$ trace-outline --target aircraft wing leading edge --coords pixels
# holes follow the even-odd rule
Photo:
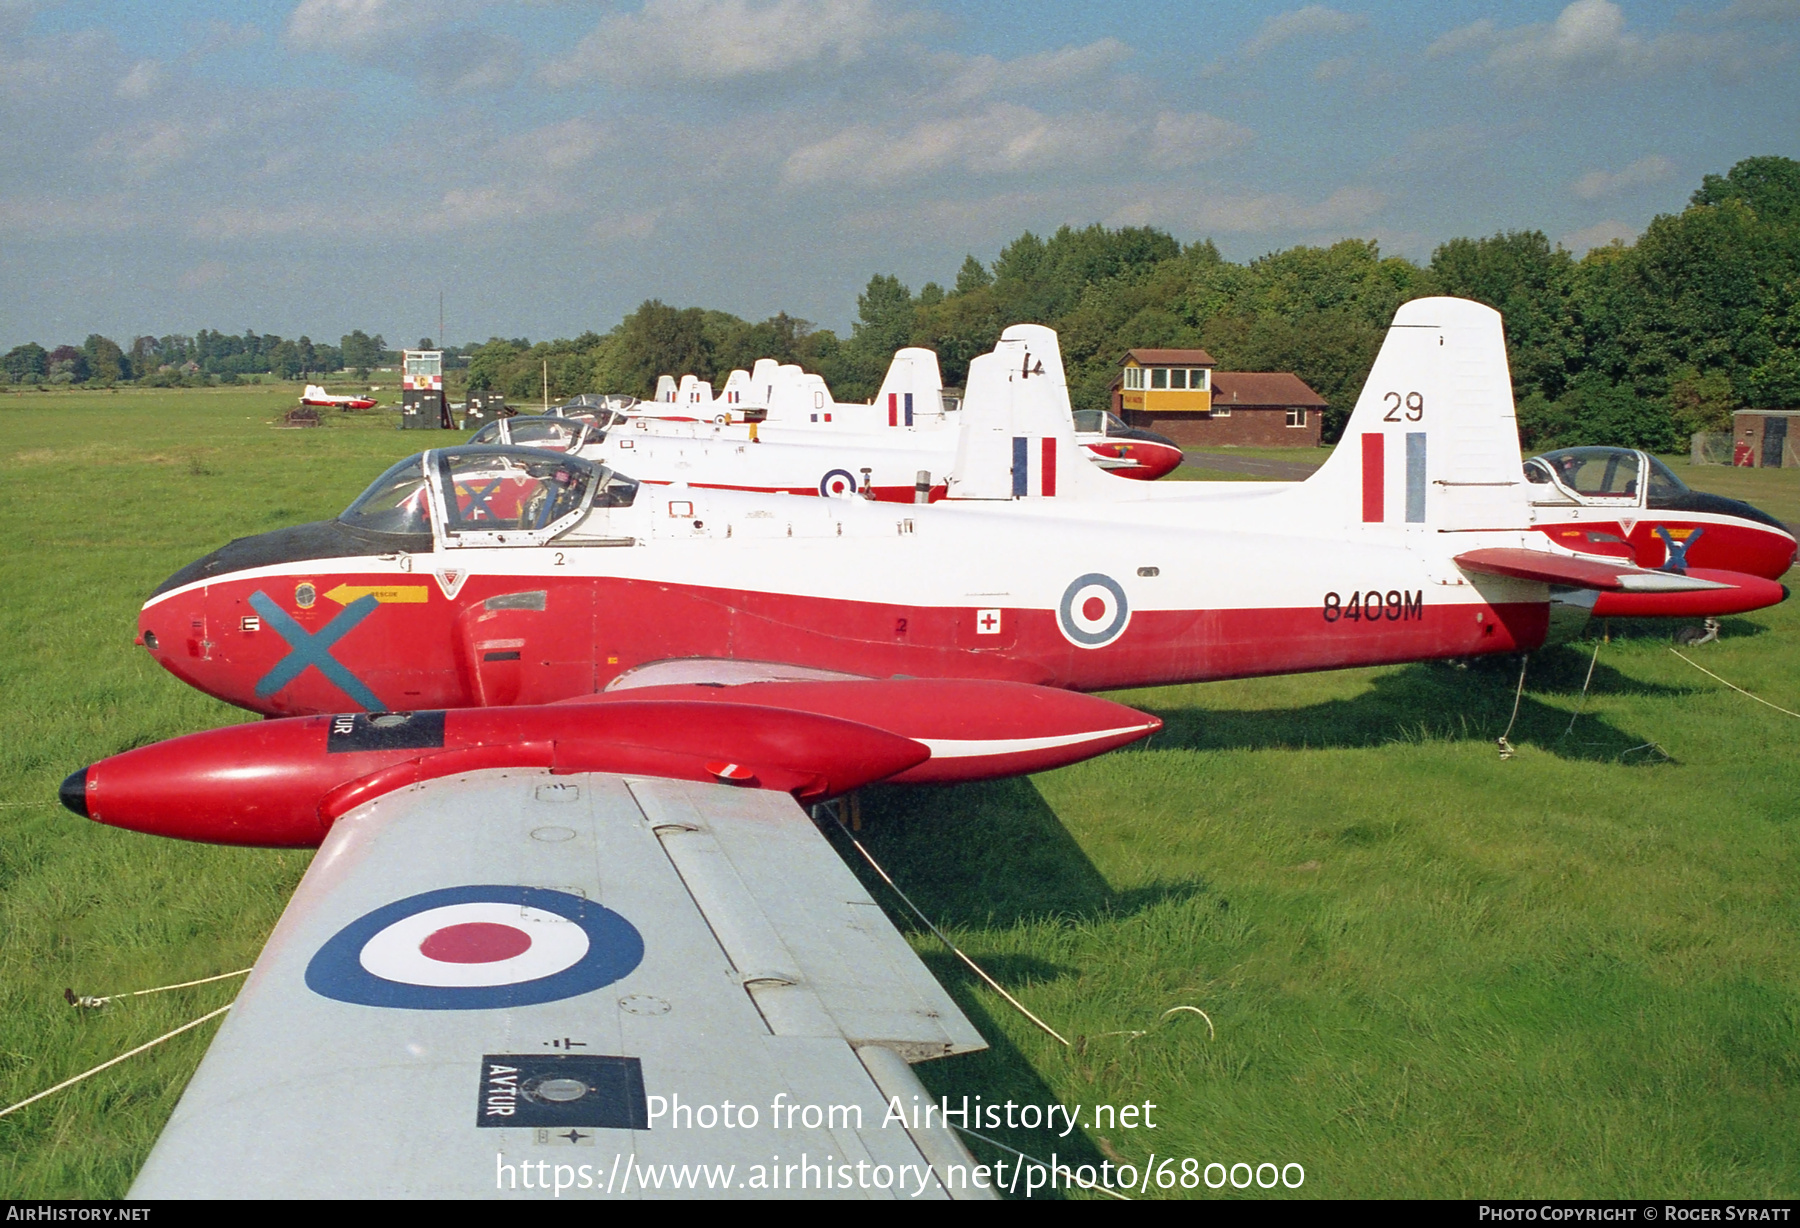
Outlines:
[[[771,791],[607,774],[495,769],[430,782],[368,803],[340,819],[321,848],[132,1190],[132,1197],[781,1197],[974,1196],[971,1158],[949,1130],[911,1126],[912,1108],[931,1101],[905,1061],[984,1048],[983,1040],[792,799]],[[885,1164],[891,1188],[858,1179]],[[909,1111],[908,1125],[888,1120],[894,1097]]]

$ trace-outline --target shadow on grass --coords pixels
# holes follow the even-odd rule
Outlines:
[[[863,845],[893,874],[900,887],[939,925],[999,928],[1050,918],[1078,920],[1134,914],[1170,898],[1190,898],[1208,891],[1204,883],[1179,883],[1117,891],[1110,887],[1028,777],[951,786],[875,786],[862,791]],[[921,929],[857,854],[834,833],[846,860],[907,931]],[[1015,971],[1027,980],[1065,975],[1073,970],[1019,965]],[[1009,957],[995,955],[996,966]]]
[[[954,937],[1007,990],[1028,999],[1032,985],[1078,975],[1080,970],[1027,954],[983,950],[993,940],[986,932],[1055,919],[1079,921],[1132,914],[1174,896],[1191,897],[1209,890],[1201,881],[1122,891],[1112,889],[1029,779],[1021,778],[945,787],[872,787],[861,792],[864,829],[856,836],[913,901],[936,925],[963,931]],[[960,1108],[963,1095],[986,1104],[1055,1104],[1059,1097],[983,1006],[981,981],[959,959],[939,947],[920,956],[992,1047],[985,1051],[918,1065],[915,1070],[929,1091]],[[1073,1165],[1099,1165],[1104,1157],[1079,1130],[1064,1138],[1051,1131],[1001,1128],[980,1131],[1038,1159]],[[928,933],[834,826],[829,838],[903,933]],[[1016,1157],[980,1141],[965,1139],[981,1163],[1004,1160],[1009,1168]],[[1033,1197],[1061,1197],[1063,1192],[1038,1190]]]
[[[1368,691],[1351,699],[1336,699],[1297,708],[1238,711],[1202,708],[1148,709],[1164,721],[1164,728],[1149,740],[1116,753],[1174,749],[1196,750],[1363,747],[1401,742],[1454,741],[1495,741],[1508,729],[1518,682],[1518,657],[1484,659],[1472,664],[1426,663],[1375,676]],[[1679,697],[1695,693],[1698,688],[1642,682],[1608,666],[1603,648],[1589,688],[1590,702],[1570,729],[1592,658],[1591,646],[1575,645],[1545,649],[1532,657],[1510,742],[1516,746],[1530,745],[1564,758],[1629,763],[1666,762],[1669,757],[1646,738],[1591,712],[1591,697],[1608,695]],[[1538,697],[1551,694],[1568,703],[1552,705]]]

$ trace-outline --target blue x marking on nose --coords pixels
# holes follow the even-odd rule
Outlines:
[[[254,691],[260,698],[272,696],[300,675],[311,665],[366,711],[383,711],[386,707],[368,687],[330,653],[331,647],[375,610],[379,603],[374,594],[366,594],[353,601],[316,633],[308,632],[262,591],[251,594],[250,604],[290,647],[291,652],[256,684]]]
[[[484,512],[491,519],[500,519],[486,500],[487,496],[494,494],[502,484],[503,479],[497,477],[478,488],[469,480],[459,484],[460,488],[471,499],[471,505],[464,519],[472,521],[478,518],[477,513]]]
[[[1667,551],[1667,559],[1659,570],[1686,574],[1685,553],[1702,535],[1704,531],[1703,527],[1696,527],[1683,541],[1677,541],[1664,526],[1658,525],[1655,529],[1656,534],[1662,538]]]

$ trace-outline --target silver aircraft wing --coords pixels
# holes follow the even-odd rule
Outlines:
[[[958,1197],[987,1195],[966,1149],[922,1108],[932,1101],[906,1063],[985,1047],[982,1039],[792,798],[771,791],[594,773],[559,776],[507,768],[437,780],[369,802],[340,819],[319,851],[131,1191],[131,1197]]]

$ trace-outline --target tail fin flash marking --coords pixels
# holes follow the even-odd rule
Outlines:
[[[887,398],[888,421],[889,427],[894,427],[898,424],[897,419],[897,394],[890,392]]]
[[[1407,523],[1423,524],[1426,519],[1427,464],[1427,437],[1425,432],[1407,432],[1406,437],[1406,501],[1405,518]]]
[[[1042,442],[1042,463],[1041,490],[1044,497],[1053,497],[1056,493],[1056,440],[1052,437],[1043,437]]]
[[[1364,523],[1380,523],[1384,521],[1384,435],[1377,431],[1362,434],[1362,519]]]
[[[913,417],[914,411],[914,398],[912,392],[906,392],[904,396],[904,425],[910,428],[914,423]]]
[[[1012,440],[1013,461],[1012,466],[1012,493],[1015,498],[1027,497],[1029,485],[1028,438],[1016,435]]]

